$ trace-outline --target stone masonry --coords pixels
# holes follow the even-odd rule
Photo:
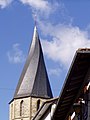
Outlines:
[[[14,99],[10,104],[10,110],[9,115],[10,113],[9,117],[10,115],[10,120],[31,120],[34,116],[37,111],[37,101],[40,100],[40,107],[43,103],[44,101],[45,103],[46,99],[39,98],[25,97],[27,98]],[[23,105],[24,103],[23,108],[23,113],[21,117],[20,114],[20,104],[23,99]]]

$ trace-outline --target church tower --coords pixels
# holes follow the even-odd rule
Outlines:
[[[42,104],[44,102],[48,99],[53,98],[52,93],[50,85],[48,78],[48,77],[45,65],[44,60],[43,54],[39,37],[36,26],[35,25],[33,36],[31,45],[26,62],[21,75],[13,98],[11,102],[10,103],[10,120],[31,120],[34,116],[39,108]]]

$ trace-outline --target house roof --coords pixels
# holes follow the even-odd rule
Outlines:
[[[42,105],[39,110],[38,110],[36,114],[32,120],[41,120],[45,113],[46,115],[48,110],[53,104],[56,104],[58,100],[58,98],[54,98],[49,100],[48,100],[42,104]]]
[[[30,49],[28,55],[26,62],[21,75],[14,95],[14,98],[26,97],[29,96],[38,97],[47,98],[51,98],[53,97],[49,81],[45,65],[43,54],[40,41],[39,38],[39,37],[36,26],[35,25],[33,37]]]
[[[53,115],[52,120],[66,120],[74,103],[81,93],[86,81],[89,80],[90,76],[90,49],[78,49],[76,53],[71,65],[70,69],[68,73],[64,84],[60,95],[59,98],[56,108]]]

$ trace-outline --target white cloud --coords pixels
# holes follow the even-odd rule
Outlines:
[[[50,3],[48,1],[44,0],[19,0],[24,4],[31,5],[29,6],[33,8],[31,9],[42,11],[48,11],[52,8],[50,8]]]
[[[37,14],[37,16],[41,17],[39,15],[43,13],[44,14],[48,15],[54,11],[58,6],[58,3],[54,2],[54,4],[52,4],[47,0],[17,0],[19,1],[23,4],[29,5],[31,8],[33,14]],[[0,8],[5,8],[6,7],[11,3],[13,3],[11,2],[15,0],[0,0]]]
[[[0,8],[4,8],[10,4],[13,0],[0,0]]]
[[[50,75],[53,76],[51,75],[58,76],[59,76],[61,72],[61,69],[59,68],[53,68],[48,70],[49,75]]]
[[[68,66],[70,63],[74,55],[75,51],[79,48],[83,48],[86,47],[84,48],[90,47],[90,41],[89,36],[87,31],[84,31],[80,30],[80,28],[76,26],[66,25],[61,25],[59,24],[55,26],[55,25],[50,24],[46,23],[48,24],[43,25],[45,24],[39,24],[41,25],[40,27],[45,35],[49,35],[52,39],[50,41],[46,40],[42,40],[42,42],[44,50],[45,55],[49,58],[56,62],[62,63],[64,66]],[[49,27],[46,27],[47,26]]]
[[[11,50],[7,52],[7,54],[9,62],[17,64],[17,63],[21,63],[25,61],[25,55],[24,55],[22,50],[19,48],[21,46],[17,43],[13,45]]]
[[[60,7],[62,7],[57,3],[59,2],[54,1],[51,3],[50,1],[46,0],[18,0],[22,2],[21,3],[25,5],[25,4],[29,6],[30,6],[32,13],[33,19],[36,15],[37,17],[37,22],[38,20],[39,19],[45,19],[49,18],[51,14],[52,14]]]

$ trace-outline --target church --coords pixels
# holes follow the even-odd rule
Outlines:
[[[66,79],[59,97],[57,98],[53,98],[53,96],[48,77],[47,71],[45,65],[42,49],[37,29],[37,27],[35,26],[32,40],[29,52],[23,69],[18,83],[12,100],[10,101],[9,106],[9,120],[90,120],[90,49],[78,49],[73,60],[70,68],[67,75]]]
[[[39,38],[39,37],[36,26],[35,25],[33,36],[31,45],[26,62],[21,75],[19,81],[13,98],[10,103],[10,120],[31,120],[42,104],[48,100],[52,99],[53,97],[49,81],[45,65],[42,49],[41,44]]]

